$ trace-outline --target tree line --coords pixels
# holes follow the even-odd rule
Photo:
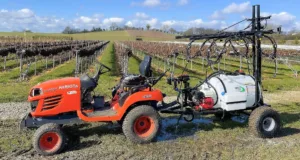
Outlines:
[[[91,29],[84,29],[82,30],[74,28],[67,26],[61,33],[68,34],[82,33],[95,32],[108,31],[108,30],[112,31],[125,30],[149,30],[153,31],[166,33],[180,35],[186,35],[205,34],[213,34],[218,32],[221,30],[216,29],[200,27],[193,27],[188,29],[184,31],[178,31],[175,29],[167,25],[163,25],[160,29],[154,28],[149,24],[148,25],[147,23],[145,27],[137,27],[125,25],[124,26],[120,26],[115,23],[112,23],[109,28],[105,29],[100,27],[94,27]],[[275,38],[282,44],[286,43],[287,40],[294,40],[295,42],[293,43],[298,44],[299,44],[300,34],[297,34],[299,33],[295,31],[292,31],[288,32],[283,32],[280,34],[275,34],[271,36]],[[270,24],[269,29],[274,28]]]

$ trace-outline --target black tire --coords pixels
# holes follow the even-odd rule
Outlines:
[[[183,114],[183,119],[187,122],[192,122],[194,119],[194,114],[185,114],[184,116]]]
[[[187,112],[188,113],[183,115],[183,119],[187,122],[192,122],[194,119],[194,114],[193,110],[188,108]]]
[[[122,126],[123,133],[125,134],[126,138],[130,140],[131,142],[141,144],[148,143],[154,141],[156,137],[159,132],[161,125],[161,120],[160,116],[156,110],[152,107],[147,105],[139,105],[141,106],[137,106],[130,111],[129,112],[124,119]],[[147,130],[146,128],[146,136],[139,135],[139,133],[136,128],[140,119],[145,118],[143,117],[147,117],[151,120],[151,124],[149,129]],[[143,124],[145,123],[140,123]]]
[[[264,107],[259,107],[254,110],[251,114],[249,118],[249,126],[250,132],[256,136],[262,138],[270,138],[275,137],[279,133],[281,126],[280,115],[274,110],[272,108],[263,106]]]
[[[40,128],[39,127],[36,131],[33,137],[33,146],[36,151],[40,154],[46,156],[48,156],[60,153],[64,148],[66,143],[66,137],[61,128],[59,125],[53,123],[43,124]],[[52,149],[51,146],[55,144],[55,145]],[[45,142],[45,137],[46,139],[47,142]],[[50,144],[50,148],[49,146]]]

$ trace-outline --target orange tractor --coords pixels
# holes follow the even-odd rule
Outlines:
[[[157,102],[162,101],[164,96],[161,91],[152,88],[167,72],[156,78],[152,77],[151,64],[151,57],[145,56],[139,67],[140,75],[128,75],[122,78],[121,82],[113,89],[112,94],[113,98],[105,103],[104,96],[92,96],[93,90],[97,87],[99,78],[102,74],[110,71],[110,68],[100,63],[97,73],[92,77],[85,75],[73,78],[65,78],[47,81],[34,86],[30,91],[28,98],[31,105],[31,112],[25,116],[21,122],[21,128],[38,128],[35,133],[33,140],[33,145],[36,151],[43,155],[52,155],[60,152],[64,147],[66,143],[66,136],[61,127],[62,125],[83,122],[109,122],[116,121],[122,125],[122,129],[126,137],[131,141],[135,143],[147,143],[153,141],[157,135],[161,125],[160,118],[157,108]]]

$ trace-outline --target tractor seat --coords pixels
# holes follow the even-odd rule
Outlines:
[[[150,77],[152,76],[152,72],[151,67],[152,57],[151,57],[147,55],[143,58],[145,59],[140,63],[139,67],[139,71],[142,76],[146,77]]]
[[[125,77],[122,81],[121,85],[122,89],[124,87],[132,87],[134,86],[143,84],[145,80],[145,77],[144,77],[140,75],[129,75]]]
[[[97,85],[97,84],[94,79],[93,79],[87,75],[85,74],[81,76],[80,79],[81,89],[83,92],[83,93],[89,90],[90,90],[94,89]]]
[[[132,74],[127,75],[121,79],[121,88],[126,87],[132,87],[137,85],[141,85],[145,83],[146,77],[150,77],[152,76],[151,65],[152,57],[148,56],[145,56],[143,61],[140,63],[139,68],[140,75],[136,75]]]

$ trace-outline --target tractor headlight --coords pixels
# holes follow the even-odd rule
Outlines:
[[[32,112],[33,111],[35,111],[35,110],[38,105],[38,101],[39,103],[38,99],[37,101],[32,101],[30,104]]]
[[[43,94],[43,92],[41,88],[35,88],[31,90],[30,95],[30,96],[35,97],[33,96],[38,96]]]

